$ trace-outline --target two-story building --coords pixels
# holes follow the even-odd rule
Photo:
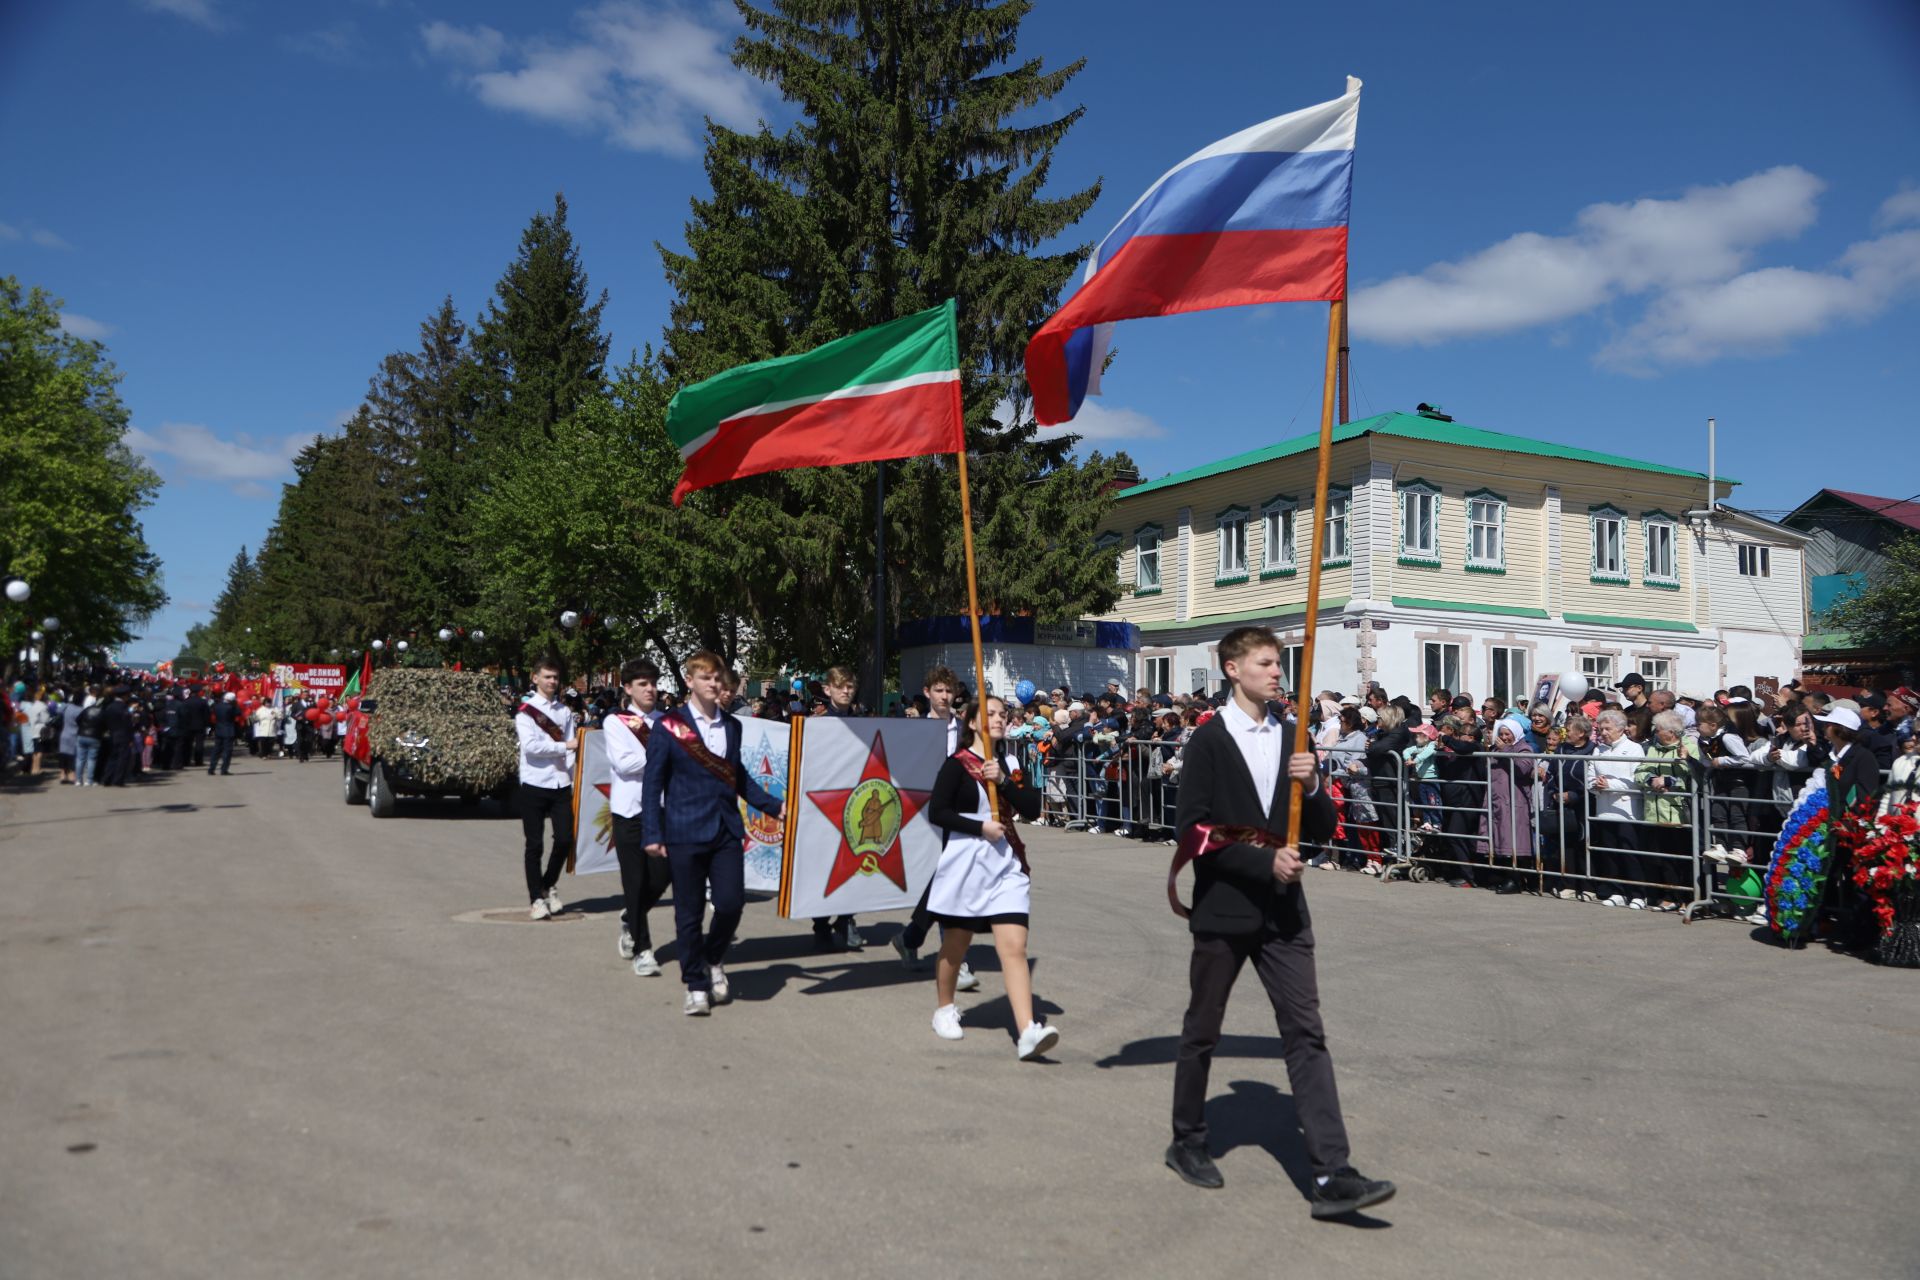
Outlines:
[[[1335,431],[1328,502],[1322,512],[1312,511],[1317,435],[1304,435],[1122,491],[1099,544],[1116,552],[1123,596],[1111,616],[1139,629],[1136,682],[1157,692],[1216,686],[1220,678],[1214,648],[1232,626],[1259,622],[1281,633],[1290,689],[1296,684],[1313,519],[1324,521],[1325,542],[1314,687],[1359,690],[1370,680],[1417,698],[1433,686],[1511,699],[1528,696],[1541,673],[1577,671],[1608,688],[1634,670],[1658,687],[1705,692],[1762,676],[1795,676],[1806,619],[1801,533],[1710,502],[1704,473],[1467,426],[1423,405],[1420,413],[1387,413],[1343,424]]]

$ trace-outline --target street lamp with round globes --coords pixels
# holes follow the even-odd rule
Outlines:
[[[477,642],[486,640],[486,631],[479,629],[474,629],[471,634],[471,638]]]
[[[408,641],[401,640],[396,643],[396,652],[404,653],[409,649]]]
[[[50,616],[42,620],[41,627],[43,631],[50,633],[57,632],[60,628],[60,622],[58,617]]]
[[[26,602],[31,596],[31,587],[25,580],[17,578],[11,578],[6,581],[5,590],[6,598],[11,602],[17,604]]]
[[[442,643],[449,642],[453,639],[455,634],[451,628],[443,627],[437,631],[437,637]]]
[[[33,644],[38,645],[45,639],[44,633],[40,630],[35,629],[30,634],[30,639]]]
[[[385,649],[385,641],[382,639],[374,639],[371,643],[370,647],[377,653]]]
[[[561,612],[559,619],[560,625],[564,628],[571,630],[577,626],[580,620],[578,612],[571,610]]]

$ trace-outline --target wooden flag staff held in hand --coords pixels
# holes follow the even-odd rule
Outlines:
[[[1321,422],[1314,493],[1308,581],[1300,667],[1295,679],[1296,724],[1293,749],[1297,754],[1310,750],[1310,728],[1304,702],[1311,694],[1326,526],[1325,509],[1327,501],[1337,382],[1346,304],[1344,298],[1331,301],[1323,390]],[[1298,832],[1305,785],[1295,780],[1290,789],[1288,832]]]

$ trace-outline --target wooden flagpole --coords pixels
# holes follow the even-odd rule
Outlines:
[[[1337,381],[1345,322],[1345,298],[1331,302],[1324,376],[1321,422],[1314,496],[1308,584],[1305,608],[1302,654],[1296,689],[1296,728],[1293,750],[1298,754],[1310,749],[1309,707],[1312,699],[1312,682],[1326,525],[1325,511],[1329,482]],[[1290,789],[1287,840],[1298,843],[1304,790],[1297,782]]]
[[[977,734],[976,751],[983,763],[996,759],[992,751],[984,705],[987,695],[978,599],[967,458],[963,431],[960,446],[956,453],[962,516],[963,543],[967,583],[969,618],[976,679],[975,689]],[[997,787],[990,783],[986,785],[990,816],[998,820]]]

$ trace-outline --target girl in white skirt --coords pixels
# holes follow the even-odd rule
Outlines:
[[[1038,1058],[1058,1043],[1058,1032],[1035,1018],[1026,948],[1029,919],[1029,875],[1022,843],[1009,823],[991,816],[986,785],[996,784],[1003,815],[1009,807],[1030,822],[1041,812],[1041,793],[1019,778],[1012,758],[983,760],[976,752],[978,715],[984,710],[995,757],[1005,753],[1006,709],[1000,698],[990,697],[969,707],[964,745],[942,765],[926,808],[930,822],[946,834],[927,903],[930,912],[944,927],[936,971],[936,1008],[931,1022],[937,1035],[954,1041],[963,1037],[955,995],[959,969],[975,933],[992,932],[1019,1038],[1017,1052],[1021,1061]]]

